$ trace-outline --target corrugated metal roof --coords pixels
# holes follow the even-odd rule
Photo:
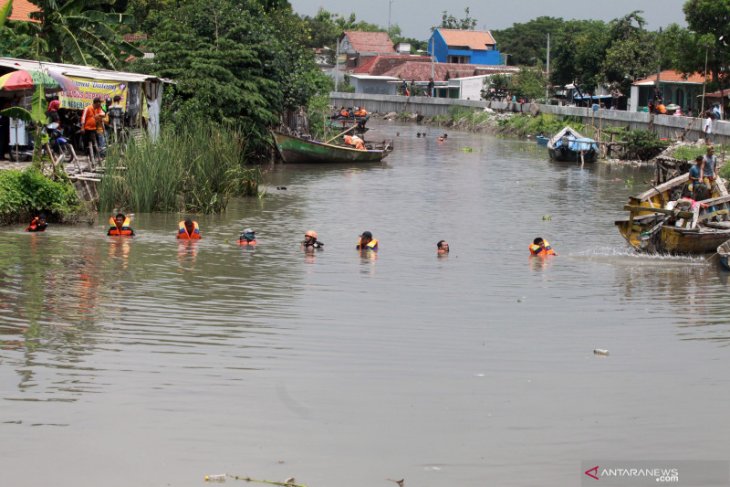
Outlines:
[[[451,47],[466,47],[473,50],[486,50],[486,45],[497,45],[490,31],[477,31],[465,30],[447,29],[439,28],[438,30],[448,46]]]
[[[664,70],[659,73],[659,79],[660,83],[675,83],[698,84],[703,84],[705,80],[704,76],[698,73],[694,73],[689,76],[674,70]],[[654,86],[658,76],[654,74],[642,79],[638,80],[633,83],[633,85],[640,86]]]
[[[98,68],[84,66],[19,59],[9,58],[0,58],[0,66],[17,70],[21,69],[28,70],[51,70],[69,76],[89,79],[114,81],[141,82],[158,79],[165,82],[169,82],[169,80],[161,79],[153,75],[115,71]]]
[[[344,34],[348,39],[354,50],[359,53],[367,52],[374,53],[396,53],[393,44],[387,32],[372,32],[350,31],[345,31]]]
[[[13,21],[40,22],[37,20],[31,19],[30,14],[34,12],[39,12],[40,10],[37,6],[31,3],[27,0],[13,0],[11,15],[7,18]],[[4,7],[7,4],[8,0],[0,0],[0,8]]]

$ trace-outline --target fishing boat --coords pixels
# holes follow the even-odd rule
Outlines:
[[[698,202],[681,196],[687,194],[686,189],[690,174],[686,173],[629,199],[629,203],[623,207],[630,213],[628,217],[615,222],[621,234],[634,249],[645,252],[677,254],[702,254],[715,252],[718,246],[730,238],[730,197],[727,192],[724,180],[718,178],[711,191],[711,197]]]
[[[717,248],[717,253],[719,256],[721,265],[727,270],[730,270],[730,240],[727,240]]]
[[[542,146],[547,146],[548,143],[550,139],[547,137],[543,135],[538,135],[534,138],[536,138],[537,145]]]
[[[285,163],[373,163],[382,161],[392,150],[392,146],[386,142],[380,147],[374,147],[362,150],[321,142],[306,138],[274,132],[274,136],[277,149]]]
[[[592,139],[585,137],[575,130],[568,126],[566,126],[546,143],[552,160],[566,162],[593,162],[596,160],[599,150],[597,143]]]

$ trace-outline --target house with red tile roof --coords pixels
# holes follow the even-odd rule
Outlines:
[[[490,31],[461,30],[438,28],[433,31],[428,44],[429,52],[441,63],[450,63],[484,65],[499,65],[503,64],[501,55],[497,48],[496,42]]]
[[[38,7],[27,0],[13,0],[10,17],[9,15],[8,20],[14,21],[31,22],[39,22],[31,18],[30,14],[34,12],[39,12],[40,10]],[[0,9],[4,7],[8,2],[10,0],[0,0]]]
[[[386,54],[396,54],[393,43],[387,32],[374,32],[346,31],[340,36],[339,43],[339,53],[346,56],[346,69],[354,69],[367,60],[376,56]]]
[[[686,113],[691,108],[695,114],[702,103],[700,99],[705,81],[705,77],[698,73],[686,74],[672,70],[665,70],[633,82],[631,89],[629,111],[636,111],[643,110],[650,102],[654,100],[657,94],[661,96],[665,105],[674,104],[680,106],[682,111]]]

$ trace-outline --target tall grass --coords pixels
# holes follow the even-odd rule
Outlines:
[[[230,197],[236,195],[257,195],[261,174],[260,169],[244,167],[245,138],[239,131],[199,121],[193,121],[174,130],[167,128],[155,142],[148,137],[130,141],[124,154],[117,152],[110,153],[105,165],[105,172],[100,191],[100,209],[108,211],[117,208],[140,212],[173,211],[212,213],[224,210]]]

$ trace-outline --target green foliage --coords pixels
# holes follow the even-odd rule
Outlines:
[[[336,44],[340,35],[345,31],[385,32],[386,29],[375,24],[371,24],[363,21],[358,21],[355,12],[346,17],[328,11],[321,7],[313,17],[305,16],[302,19],[306,28],[305,30],[307,37],[304,45],[309,48],[316,48],[329,47],[334,55],[336,48]],[[396,25],[390,30],[399,36],[401,31]]]
[[[15,52],[24,50],[32,53],[34,59],[117,68],[129,54],[142,55],[139,50],[123,41],[119,32],[119,27],[131,19],[113,10],[114,1],[106,0],[70,0],[63,2],[56,0],[33,0],[32,3],[39,7],[39,11],[31,14],[32,18],[39,22],[21,22],[13,23],[13,29],[16,35],[14,40],[20,40],[23,45],[12,48]],[[9,40],[3,35],[3,43]]]
[[[558,33],[565,23],[564,19],[542,16],[524,23],[514,23],[510,28],[491,31],[501,51],[509,54],[508,60],[510,65],[528,65],[533,66],[538,64],[546,59],[546,43],[548,33],[551,33],[553,43]]]
[[[315,140],[324,140],[327,126],[327,121],[331,111],[329,104],[329,96],[325,95],[316,95],[310,99],[307,108],[307,117],[309,121],[309,132]]]
[[[439,28],[465,30],[473,30],[477,24],[477,20],[471,17],[469,7],[465,7],[465,15],[463,19],[458,19],[446,11],[442,11],[442,19]]]
[[[702,156],[706,154],[706,146],[682,145],[675,149],[672,155],[673,158],[693,162],[697,156]],[[720,153],[724,151],[723,146],[715,146],[716,153]]]
[[[548,114],[540,114],[536,116],[526,115],[516,115],[500,121],[500,131],[506,133],[521,137],[543,134],[542,135],[550,137],[567,125],[580,132],[585,133],[586,127],[579,120],[568,118],[562,119],[554,115]]]
[[[0,28],[4,27],[8,17],[9,17],[12,11],[12,6],[13,2],[12,0],[8,0],[6,4],[1,8],[0,9]]]
[[[730,7],[730,0],[688,0],[683,7],[689,30],[697,32],[698,42],[701,46],[700,53],[704,55],[707,51],[709,68],[713,75],[713,80],[718,81],[722,70],[723,60],[727,61],[730,57]],[[703,65],[699,62],[695,70],[699,71],[703,69]]]
[[[277,124],[280,113],[306,104],[315,93],[326,91],[330,83],[316,67],[311,51],[303,47],[307,30],[304,22],[286,9],[266,14],[256,0],[190,0],[157,13],[154,22],[154,35],[148,47],[157,54],[153,60],[138,63],[138,68],[177,80],[176,84],[167,89],[163,114],[167,121],[182,127],[191,119],[201,117],[215,124],[233,124],[241,128],[248,136],[246,147],[250,154],[265,156],[270,148],[268,127]]]
[[[532,100],[539,98],[544,98],[545,94],[546,80],[541,70],[523,67],[512,79],[513,94],[518,97],[523,97],[527,99]]]
[[[506,97],[510,95],[512,90],[512,75],[506,74],[496,74],[485,78],[484,88],[481,91],[481,99],[498,99]]]
[[[100,191],[100,209],[107,210],[118,208],[140,212],[163,211],[175,211],[213,213],[223,211],[230,197],[236,195],[257,195],[261,172],[259,168],[244,168],[244,158],[246,139],[242,132],[230,128],[213,126],[199,119],[194,119],[188,124],[177,129],[165,128],[157,142],[147,138],[140,141],[132,141],[123,156],[117,153],[109,154],[106,163],[106,175],[103,179]]]
[[[669,142],[664,140],[660,140],[655,132],[643,130],[632,130],[619,133],[619,139],[626,143],[624,158],[631,160],[648,160],[656,156],[669,146]]]
[[[57,218],[62,219],[70,216],[81,208],[75,189],[68,180],[52,181],[35,168],[30,168],[23,171],[15,170],[0,171],[0,222],[7,223],[24,219],[33,214],[41,212],[45,212]]]

